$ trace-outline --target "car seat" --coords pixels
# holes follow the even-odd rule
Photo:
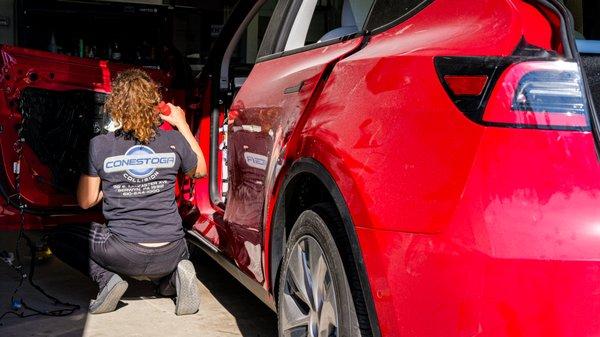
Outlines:
[[[344,0],[342,8],[341,23],[341,27],[336,28],[328,32],[319,39],[318,42],[323,42],[340,38],[344,36],[350,35],[358,32],[359,31],[357,26],[355,17],[349,0]]]

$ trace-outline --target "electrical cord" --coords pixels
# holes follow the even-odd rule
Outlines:
[[[10,258],[4,259],[9,265],[14,270],[18,273],[19,277],[18,283],[12,294],[10,299],[11,309],[0,315],[0,325],[4,325],[1,320],[8,315],[14,315],[20,318],[24,318],[39,315],[57,317],[67,316],[80,309],[80,305],[64,302],[49,294],[38,285],[33,280],[35,270],[36,248],[30,237],[25,234],[25,216],[24,212],[26,206],[23,202],[20,190],[20,164],[22,157],[24,139],[20,137],[14,144],[14,149],[17,155],[17,160],[13,166],[13,170],[15,177],[15,195],[19,206],[20,220],[19,228],[15,246],[14,259],[14,263]],[[17,298],[17,294],[22,287],[26,279],[30,285],[45,297],[51,301],[53,306],[62,306],[63,308],[52,310],[42,310],[29,305],[21,298]],[[24,266],[21,260],[20,250],[21,240],[25,240],[30,250],[31,260],[28,273],[24,271]],[[31,312],[32,313],[25,313],[25,309]]]

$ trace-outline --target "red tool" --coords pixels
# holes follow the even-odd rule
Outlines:
[[[170,106],[163,101],[161,101],[158,105],[157,107],[160,113],[167,116],[171,114],[171,110]]]

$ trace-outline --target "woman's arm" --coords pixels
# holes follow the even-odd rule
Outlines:
[[[81,174],[77,190],[77,197],[78,203],[81,208],[86,209],[93,207],[101,201],[103,197],[103,194],[100,188],[101,179],[99,177],[95,177],[84,174]]]
[[[186,172],[186,174],[194,178],[203,178],[207,173],[206,163],[202,151],[193,134],[186,120],[184,111],[179,107],[168,103],[171,111],[170,115],[159,115],[162,119],[178,129],[178,130],[186,140],[197,157],[197,164],[195,169],[190,172]]]

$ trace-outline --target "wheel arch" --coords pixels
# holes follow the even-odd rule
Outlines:
[[[293,162],[286,174],[277,197],[273,215],[270,235],[269,264],[269,275],[275,301],[277,294],[279,273],[289,231],[302,211],[314,205],[325,202],[329,203],[337,210],[337,214],[344,226],[343,237],[339,237],[331,230],[344,261],[344,267],[348,273],[354,273],[359,282],[359,289],[353,289],[353,293],[359,290],[360,294],[353,294],[355,301],[360,296],[364,302],[364,308],[368,317],[368,326],[373,336],[381,336],[374,303],[355,227],[345,200],[340,190],[332,176],[323,165],[313,158],[300,158]],[[345,258],[342,249],[348,249],[350,258]],[[311,195],[310,200],[303,200],[304,195]]]

